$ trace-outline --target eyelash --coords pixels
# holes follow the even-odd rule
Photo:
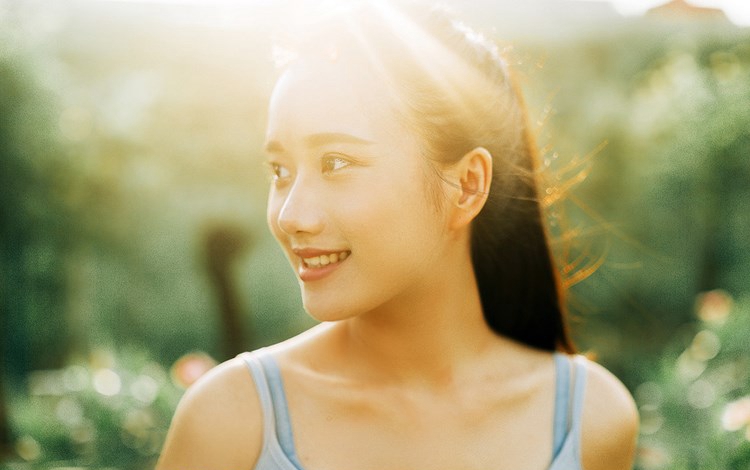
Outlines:
[[[353,162],[343,156],[335,154],[331,154],[329,155],[325,155],[321,160],[321,173],[327,176],[351,165]],[[273,162],[268,162],[267,165],[268,166],[271,178],[274,183],[279,184],[287,180],[291,175],[291,171],[285,166],[279,163]]]
[[[321,165],[321,172],[325,175],[329,175],[335,172],[352,164],[352,162],[345,158],[340,155],[332,154],[334,155],[327,155],[322,158]],[[337,167],[340,162],[341,166]]]

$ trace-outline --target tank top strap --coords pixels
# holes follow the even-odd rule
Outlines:
[[[556,392],[554,418],[553,445],[553,460],[548,470],[581,470],[581,427],[584,404],[584,397],[586,382],[586,366],[585,359],[581,356],[573,356],[563,353],[555,352],[556,375]]]
[[[294,444],[291,422],[289,414],[288,405],[284,389],[282,377],[277,363],[271,355],[267,354],[259,354],[259,360],[266,374],[271,394],[271,398],[276,422],[276,434],[279,444],[285,455],[298,469],[302,467],[297,456]]]
[[[263,348],[250,353],[244,353],[240,355],[247,364],[256,383],[263,411],[264,429],[264,446],[278,465],[280,459],[284,468],[292,467],[296,470],[301,470],[302,466],[299,460],[295,449],[289,412],[281,374],[278,366],[272,355]]]
[[[556,384],[553,425],[553,457],[558,455],[562,447],[568,432],[569,412],[570,408],[569,404],[570,386],[570,364],[567,356],[559,352],[555,352],[554,357],[556,372]]]
[[[262,354],[262,349],[251,352],[245,352],[238,355],[243,361],[248,368],[255,384],[262,410],[263,428],[263,447],[266,448],[273,436],[276,436],[276,420],[271,389],[264,369],[258,357]]]
[[[585,359],[580,356],[569,356],[565,354],[556,352],[554,356],[556,369],[556,385],[553,430],[553,456],[557,456],[565,445],[568,440],[574,441],[568,444],[576,449],[576,453],[580,453],[580,437],[586,381],[586,370]]]
[[[585,359],[580,356],[576,356],[573,361],[575,365],[575,386],[571,413],[572,419],[571,432],[574,433],[573,437],[578,441],[580,441],[580,435],[583,411],[586,382],[586,368]]]

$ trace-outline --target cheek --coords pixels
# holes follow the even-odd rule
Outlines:
[[[392,178],[369,186],[366,190],[358,191],[357,195],[337,204],[339,225],[354,245],[354,249],[359,249],[371,261],[373,269],[378,269],[383,266],[397,264],[405,264],[416,267],[428,261],[437,250],[444,228],[443,216],[429,201],[425,191],[430,190],[416,178]]]

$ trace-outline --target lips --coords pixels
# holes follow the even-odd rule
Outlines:
[[[312,281],[324,278],[334,271],[351,255],[351,251],[347,250],[325,250],[307,248],[303,249],[294,249],[292,250],[301,260],[298,271],[299,276],[302,281]]]
[[[350,252],[348,251],[343,251],[341,252],[336,252],[328,254],[324,254],[317,256],[302,258],[303,263],[308,267],[313,268],[323,267],[328,265],[337,263],[346,259]]]

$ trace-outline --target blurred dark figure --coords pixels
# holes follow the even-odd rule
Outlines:
[[[244,339],[237,286],[232,275],[232,268],[235,261],[249,248],[250,239],[246,232],[234,226],[225,224],[214,224],[205,229],[203,239],[205,260],[208,273],[215,289],[219,306],[220,322],[222,326],[223,338],[222,351],[226,359],[233,357],[247,349]]]

